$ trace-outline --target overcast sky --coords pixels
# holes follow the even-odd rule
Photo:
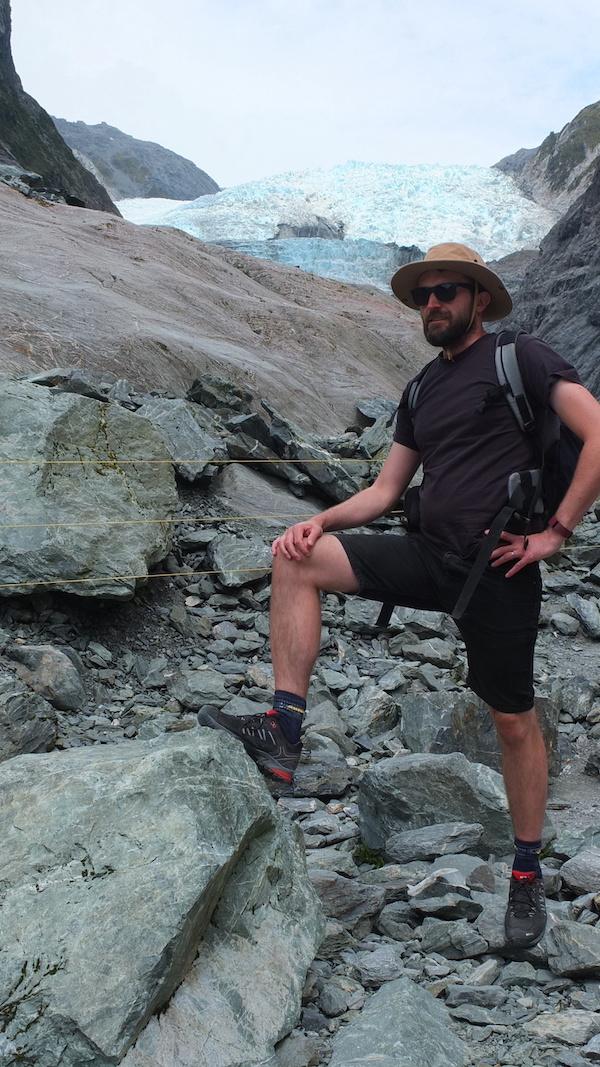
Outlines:
[[[13,55],[24,86],[50,114],[91,123],[105,121],[136,137],[157,142],[193,160],[223,187],[277,173],[356,160],[397,163],[492,163],[521,147],[536,147],[551,130],[557,131],[583,107],[600,98],[600,0],[273,0],[63,0],[12,0]]]

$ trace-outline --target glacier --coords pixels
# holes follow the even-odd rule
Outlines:
[[[558,217],[552,211],[524,197],[510,177],[493,168],[470,165],[410,165],[350,162],[333,167],[287,173],[239,185],[189,202],[129,200],[117,204],[125,218],[138,224],[175,226],[209,243],[222,243],[247,253],[292,265],[324,276],[387,288],[390,274],[403,260],[402,248],[415,245],[422,249],[443,241],[459,241],[474,247],[486,259],[493,260],[523,248],[536,248]],[[343,233],[343,240],[318,237],[277,237],[281,225],[298,230],[317,225],[321,220]]]

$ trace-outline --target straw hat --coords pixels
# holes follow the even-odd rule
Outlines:
[[[457,243],[444,243],[432,247],[427,252],[423,260],[411,262],[401,267],[394,275],[391,281],[391,288],[398,299],[409,307],[416,310],[417,306],[412,299],[411,291],[418,286],[419,277],[429,270],[446,270],[458,272],[475,281],[491,295],[491,301],[482,316],[484,320],[495,321],[504,318],[512,310],[512,300],[500,278],[488,267],[477,253],[465,245]]]

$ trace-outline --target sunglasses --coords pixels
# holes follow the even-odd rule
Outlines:
[[[411,291],[412,298],[417,307],[426,307],[432,292],[440,303],[450,303],[456,298],[458,289],[463,288],[467,289],[472,292],[474,291],[474,283],[447,282],[431,286],[421,286],[416,288]]]

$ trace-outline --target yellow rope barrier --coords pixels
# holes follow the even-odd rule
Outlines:
[[[37,465],[41,466],[52,465],[109,465],[172,464],[194,464],[204,463],[208,465],[225,465],[230,463],[254,465],[259,464],[281,464],[292,465],[296,463],[315,464],[369,463],[375,461],[371,458],[341,457],[329,454],[325,459],[313,458],[255,458],[237,459],[233,458],[223,459],[204,457],[184,457],[149,459],[143,458],[123,459],[116,457],[109,459],[47,459],[42,457],[17,459],[12,458],[0,459],[0,465]]]
[[[68,584],[83,584],[93,582],[107,582],[138,580],[145,580],[157,578],[188,577],[195,577],[206,575],[237,573],[255,573],[266,574],[270,572],[271,568],[267,566],[263,567],[243,568],[226,568],[210,570],[196,571],[164,572],[139,575],[109,575],[101,577],[85,578],[68,578],[4,583],[0,583],[0,588],[4,589],[25,587],[31,587]]]
[[[113,526],[158,525],[182,525],[198,523],[208,523],[243,521],[251,521],[263,519],[295,519],[301,521],[311,517],[292,513],[266,513],[253,515],[236,515],[193,517],[171,517],[152,519],[112,520],[101,519],[78,522],[44,523],[10,523],[0,524],[0,530],[7,529],[20,529],[24,528],[39,529],[75,528],[97,526]],[[391,515],[399,515],[403,513],[399,509],[387,513]]]

